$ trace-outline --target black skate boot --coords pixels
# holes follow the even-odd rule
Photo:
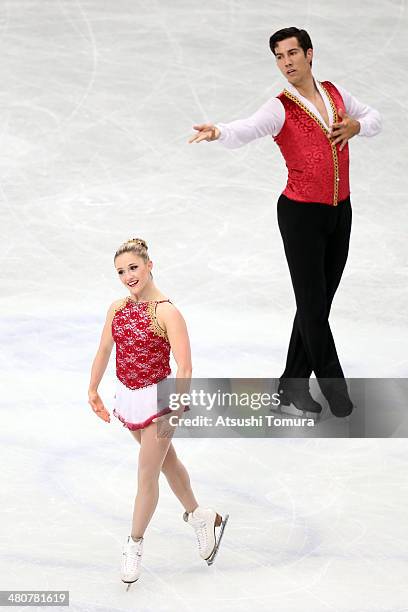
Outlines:
[[[337,417],[342,418],[349,416],[352,412],[354,408],[353,404],[349,396],[347,385],[345,379],[340,378],[338,379],[325,379],[319,380],[319,384],[323,393],[327,399],[332,414]]]
[[[299,378],[301,379],[281,379],[279,383],[278,390],[280,401],[280,406],[288,406],[291,404],[297,409],[303,412],[308,412],[318,414],[320,414],[322,410],[322,406],[318,402],[314,400],[310,393],[309,384],[309,379]]]

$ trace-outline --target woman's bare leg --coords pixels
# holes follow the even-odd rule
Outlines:
[[[162,470],[173,492],[179,500],[187,512],[192,512],[199,506],[192,490],[189,476],[185,467],[178,458],[175,450],[173,444],[171,444],[168,450],[162,466]]]
[[[140,445],[141,441],[141,430],[133,430],[135,431],[130,430],[129,431],[132,435],[138,442]]]
[[[188,473],[185,467],[178,458],[176,452],[172,443],[171,442],[161,468],[161,470],[166,477],[172,490],[187,512],[192,512],[199,506],[192,490]],[[141,444],[141,435],[140,431],[131,431],[131,433],[136,440]]]
[[[136,539],[142,537],[152,517],[158,502],[159,490],[158,481],[161,469],[169,447],[171,443],[171,438],[163,437],[157,437],[157,428],[156,424],[152,424],[141,431],[140,438],[140,445],[138,472],[138,487],[134,507],[131,538]]]

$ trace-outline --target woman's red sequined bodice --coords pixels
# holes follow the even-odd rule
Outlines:
[[[145,387],[156,383],[168,376],[171,372],[169,361],[170,357],[170,345],[166,333],[157,322],[156,313],[157,304],[168,300],[141,302],[136,302],[129,296],[115,313],[112,322],[112,336],[116,344],[116,376],[127,388],[134,389]]]

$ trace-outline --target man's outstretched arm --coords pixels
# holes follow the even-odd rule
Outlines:
[[[225,146],[229,148],[238,148],[256,139],[269,135],[276,136],[282,128],[285,118],[285,114],[284,107],[278,98],[272,98],[264,104],[252,115],[245,119],[241,119],[226,123],[211,124],[211,123],[193,125],[193,127],[197,132],[189,141],[190,143],[195,142],[219,140]]]

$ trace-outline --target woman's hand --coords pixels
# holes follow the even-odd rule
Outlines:
[[[97,391],[88,391],[88,402],[97,416],[106,422],[110,422],[110,415],[103,403]]]
[[[170,413],[167,413],[152,420],[153,423],[157,423],[157,437],[172,437],[179,422],[180,417],[183,415],[186,408],[187,407],[183,405],[179,405],[177,409],[172,409]]]
[[[175,425],[170,425],[170,417],[174,417],[174,412],[169,413],[159,417],[155,418],[152,422],[157,424],[157,438],[170,438],[173,436],[175,429]],[[173,422],[176,419],[172,419]]]

